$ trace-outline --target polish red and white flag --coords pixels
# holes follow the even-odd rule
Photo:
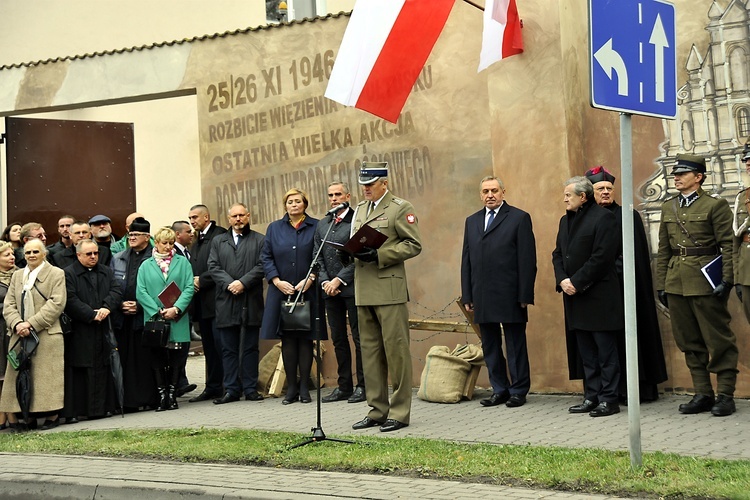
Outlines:
[[[325,94],[327,98],[348,106],[353,106],[395,123],[431,51],[447,20],[455,0],[358,0],[355,5],[338,52]]]
[[[482,47],[478,72],[482,71],[492,64],[510,56],[523,53],[522,24],[517,11],[516,0],[487,0],[485,4]]]

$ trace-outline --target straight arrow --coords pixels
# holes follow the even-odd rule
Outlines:
[[[665,102],[664,59],[664,55],[665,49],[669,47],[669,44],[664,27],[659,14],[658,13],[649,41],[650,44],[654,45],[655,55],[655,100],[658,102]]]
[[[618,82],[618,94],[624,96],[628,96],[628,78],[627,69],[623,59],[618,52],[613,49],[612,44],[612,38],[610,38],[603,46],[594,53],[594,57],[599,64],[606,73],[609,79],[612,80],[612,69],[617,74]]]

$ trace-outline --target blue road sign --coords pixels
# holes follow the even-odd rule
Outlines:
[[[675,118],[677,113],[676,52],[675,6],[663,0],[589,0],[589,21],[591,105],[596,108],[664,118]]]

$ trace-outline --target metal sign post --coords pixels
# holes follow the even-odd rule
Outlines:
[[[674,120],[677,111],[675,7],[664,0],[623,0],[613,1],[589,0],[589,21],[591,105],[596,108],[621,112],[620,119],[623,264],[628,413],[631,467],[636,468],[642,466],[635,284],[633,175],[632,156],[632,132],[631,113]]]

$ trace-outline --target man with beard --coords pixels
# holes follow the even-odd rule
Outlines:
[[[634,225],[634,242],[637,338],[639,387],[640,401],[655,401],[658,397],[658,384],[667,380],[667,373],[660,330],[657,316],[650,262],[650,252],[645,231],[640,214],[633,209]],[[598,205],[612,211],[616,218],[617,227],[618,253],[616,264],[617,272],[620,283],[624,288],[623,265],[622,220],[622,208],[614,199],[614,189],[615,177],[601,165],[586,171],[585,176],[592,182],[594,189],[594,197]],[[625,331],[618,335],[618,353],[621,371],[619,387],[619,396],[621,401],[626,401],[627,393]],[[571,369],[575,364],[569,363]],[[576,378],[584,378],[581,374]]]
[[[105,338],[109,325],[109,314],[120,307],[122,296],[120,288],[116,282],[112,270],[98,263],[99,255],[99,246],[89,238],[78,242],[76,246],[78,261],[65,269],[67,296],[66,312],[73,321],[73,331],[65,337],[65,404],[62,414],[69,424],[84,416],[90,419],[105,416],[115,409],[113,381],[108,364],[109,346]]]
[[[89,219],[89,223],[93,238],[99,245],[109,248],[117,241],[117,237],[112,233],[111,224],[111,219],[104,215],[96,215]]]
[[[142,407],[155,407],[157,403],[157,390],[152,371],[151,348],[142,346],[141,340],[144,326],[143,310],[136,301],[137,273],[141,264],[151,256],[153,247],[150,243],[150,223],[140,216],[133,221],[128,234],[129,248],[113,255],[111,264],[115,277],[121,288],[123,296],[123,301],[117,315],[117,321],[114,326],[122,363],[125,392],[125,408],[135,412]]]
[[[232,225],[232,230],[216,237],[211,244],[208,267],[216,287],[216,317],[215,326],[221,342],[224,379],[224,395],[214,400],[214,404],[223,404],[238,401],[243,392],[246,400],[259,401],[264,398],[257,390],[259,354],[259,331],[264,309],[263,298],[263,284],[264,274],[261,258],[264,236],[250,229],[248,208],[243,204],[237,203],[230,207],[228,217]]]
[[[57,242],[47,247],[48,251],[48,261],[52,262],[55,254],[63,250],[74,246],[70,236],[70,232],[71,226],[76,219],[70,215],[62,215],[58,221],[58,232],[60,237]]]
[[[195,292],[193,299],[193,320],[198,322],[204,354],[205,366],[205,387],[202,393],[190,399],[189,402],[197,402],[221,398],[223,394],[223,372],[220,340],[214,329],[215,305],[216,300],[215,285],[208,268],[208,262],[212,240],[219,235],[226,233],[226,229],[218,225],[211,219],[209,211],[205,205],[197,204],[190,208],[188,219],[196,234],[195,242],[190,250],[190,260],[193,268]]]
[[[53,264],[59,268],[63,269],[79,261],[78,260],[75,245],[85,239],[92,239],[90,227],[85,221],[74,221],[70,227],[69,232],[72,245],[57,252],[51,259]],[[98,244],[99,248],[98,263],[103,266],[109,267],[112,255],[109,248]]]

